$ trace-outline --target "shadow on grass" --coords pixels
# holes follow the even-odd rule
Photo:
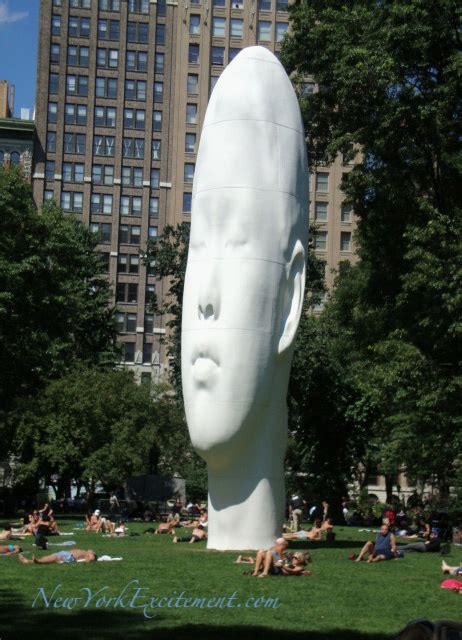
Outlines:
[[[329,543],[325,541],[312,541],[288,540],[290,548],[294,548],[311,550],[316,549],[361,549],[364,545],[366,541],[338,540]]]
[[[312,640],[388,640],[389,635],[362,633],[354,630],[340,629],[333,629],[325,631],[300,631],[276,629],[259,625],[219,625],[187,624],[176,626],[159,614],[154,619],[144,620],[140,612],[132,613],[121,610],[84,610],[61,613],[54,610],[34,609],[16,591],[0,589],[0,635],[6,640],[22,640],[30,635],[32,629],[40,630],[40,637],[58,638],[64,640],[119,640],[191,640],[199,638],[203,640],[230,640],[238,636],[240,640],[254,639],[261,640],[304,640],[308,637]]]

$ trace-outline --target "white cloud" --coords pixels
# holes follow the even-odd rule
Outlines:
[[[6,2],[0,2],[0,25],[3,24],[16,22],[24,19],[28,17],[29,13],[28,11],[22,11],[10,13]]]

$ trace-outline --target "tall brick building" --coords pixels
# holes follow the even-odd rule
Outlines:
[[[37,146],[35,156],[34,194],[38,204],[52,197],[67,211],[74,211],[82,222],[101,234],[99,248],[104,255],[108,277],[114,288],[121,342],[125,345],[125,361],[134,367],[138,376],[146,380],[161,374],[166,364],[164,318],[149,311],[148,302],[154,290],[161,301],[166,285],[156,278],[154,267],[144,267],[139,254],[149,239],[160,233],[165,224],[190,221],[192,183],[200,132],[209,96],[222,70],[243,47],[260,44],[276,52],[288,27],[287,0],[106,0],[41,0],[36,110]],[[340,260],[353,258],[352,235],[353,215],[342,203],[343,196],[339,187],[342,173],[350,169],[339,159],[334,165],[321,168],[312,177],[310,215],[320,224],[316,250],[327,261],[326,280],[331,285],[331,270]]]

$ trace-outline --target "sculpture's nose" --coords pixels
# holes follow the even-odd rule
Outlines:
[[[220,297],[219,274],[219,266],[215,263],[206,265],[202,274],[199,290],[198,309],[198,316],[200,321],[213,321],[218,319],[220,311]]]

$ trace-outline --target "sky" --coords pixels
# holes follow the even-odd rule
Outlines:
[[[35,87],[37,56],[38,32],[39,0],[0,0],[0,79],[15,85],[15,96],[14,113],[15,117],[20,117],[21,108],[28,108],[32,110],[35,102]]]

